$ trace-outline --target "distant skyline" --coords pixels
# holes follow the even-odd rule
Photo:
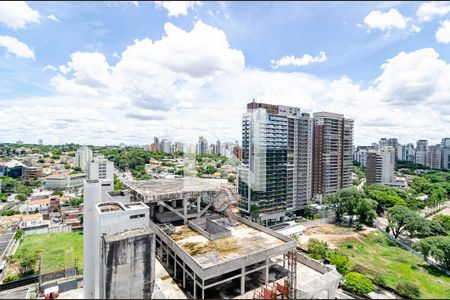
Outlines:
[[[384,137],[397,137],[400,143],[414,143],[419,139],[428,139],[430,144],[436,144],[450,133],[450,2],[260,2],[135,2],[19,2],[0,2],[0,141],[35,143],[41,138],[47,144],[75,143],[100,145],[109,144],[143,144],[152,142],[154,136],[165,137],[172,141],[193,143],[202,135],[208,140],[241,141],[241,120],[247,104],[254,98],[260,102],[297,106],[304,112],[326,111],[340,113],[355,120],[354,145],[368,145]]]

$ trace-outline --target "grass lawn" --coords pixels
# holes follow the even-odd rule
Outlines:
[[[83,236],[81,232],[63,232],[65,233],[39,234],[25,236],[14,256],[19,261],[24,258],[37,255],[37,257],[41,256],[42,260],[41,273],[46,273],[66,268],[75,266],[75,259],[79,271],[82,272],[83,262]],[[38,272],[38,261],[35,265],[35,271]]]
[[[438,272],[435,268],[428,266],[423,260],[392,242],[384,235],[380,232],[371,232],[359,241],[354,241],[344,242],[339,245],[340,250],[348,255],[353,269],[375,280],[381,277],[384,279],[386,285],[395,289],[398,282],[408,282],[417,284],[420,288],[421,298],[436,299],[450,299],[450,277]]]

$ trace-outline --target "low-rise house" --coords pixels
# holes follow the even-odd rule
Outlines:
[[[20,223],[20,228],[24,229],[27,228],[35,227],[44,225],[44,219],[42,214],[40,213],[35,213],[37,214],[23,215]]]
[[[39,212],[48,212],[48,210],[50,206],[51,199],[49,198],[45,198],[47,199],[43,199],[29,200],[27,205],[27,209],[28,213]]]
[[[14,215],[8,216],[3,216],[1,219],[0,223],[3,228],[7,229],[7,231],[11,231],[14,230],[19,227],[20,223],[22,219],[22,215],[18,214]]]
[[[87,176],[85,173],[68,174],[67,172],[63,173],[59,173],[53,174],[48,176],[43,179],[44,186],[48,188],[49,189],[63,189],[75,187],[81,187],[83,183]]]

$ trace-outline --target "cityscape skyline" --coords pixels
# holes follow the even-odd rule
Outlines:
[[[426,139],[431,143],[439,143],[441,133],[449,127],[448,95],[450,91],[444,80],[450,73],[446,18],[448,11],[448,3],[362,3],[349,8],[344,4],[333,2],[325,6],[314,3],[253,4],[235,3],[176,3],[171,6],[149,2],[97,3],[19,3],[16,13],[7,16],[0,14],[1,91],[0,98],[0,141],[12,142],[20,139],[30,143],[41,137],[49,144],[73,143],[88,144],[140,144],[149,142],[148,138],[156,135],[179,141],[194,141],[199,135],[209,139],[240,140],[240,121],[247,102],[254,98],[260,102],[296,106],[309,113],[325,111],[343,114],[355,120],[355,145],[363,145],[382,136],[395,135],[400,141]],[[315,19],[332,11],[334,16],[317,25]],[[1,11],[8,11],[10,3],[1,2]],[[253,15],[251,24],[246,16]],[[69,26],[75,21],[81,26]],[[294,17],[286,19],[288,13]]]

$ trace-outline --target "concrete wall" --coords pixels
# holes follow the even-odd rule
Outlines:
[[[131,230],[121,234],[103,237],[103,263],[104,291],[103,296],[107,299],[150,299],[152,293],[155,276],[155,234],[149,229],[139,229],[137,230]]]
[[[72,227],[69,225],[64,225],[60,226],[46,227],[35,228],[31,228],[24,230],[24,235],[41,234],[54,233],[58,233],[72,231]]]
[[[203,219],[193,220],[188,222],[188,226],[194,230],[198,232],[210,240],[215,240],[221,238],[230,237],[231,235],[231,231],[223,226],[209,219],[201,218]]]

